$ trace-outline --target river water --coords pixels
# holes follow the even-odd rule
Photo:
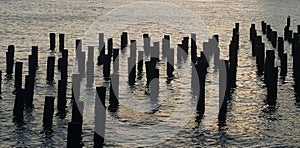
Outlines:
[[[236,22],[240,22],[240,40],[239,61],[237,80],[237,87],[229,104],[226,125],[219,126],[217,118],[218,102],[218,72],[210,68],[207,79],[206,94],[206,112],[201,122],[195,122],[196,103],[197,99],[192,95],[190,87],[190,73],[191,67],[189,62],[181,63],[175,62],[175,70],[176,79],[170,84],[166,84],[165,63],[164,59],[160,63],[160,95],[157,100],[149,99],[144,93],[145,87],[145,76],[136,82],[136,88],[127,87],[127,58],[129,54],[128,49],[120,55],[120,110],[116,113],[107,112],[106,123],[105,146],[110,147],[122,146],[135,147],[145,146],[154,147],[252,147],[300,147],[300,107],[295,104],[291,61],[288,66],[288,75],[284,84],[279,81],[278,88],[278,99],[277,110],[273,112],[265,112],[266,106],[263,101],[266,97],[266,89],[260,78],[256,74],[255,59],[251,57],[251,44],[249,40],[249,29],[251,23],[257,23],[257,30],[260,30],[260,22],[263,20],[271,25],[282,37],[287,15],[291,16],[292,29],[296,30],[297,24],[300,24],[299,10],[300,4],[299,0],[254,0],[250,1],[242,0],[189,0],[185,1],[171,0],[149,2],[130,0],[113,0],[109,1],[101,0],[90,0],[86,1],[72,0],[0,0],[0,69],[5,72],[5,52],[8,45],[13,44],[16,48],[15,60],[24,62],[23,76],[27,75],[27,58],[33,45],[39,45],[39,66],[35,90],[34,102],[35,108],[32,112],[25,112],[25,126],[16,126],[12,121],[12,110],[15,97],[12,93],[14,89],[12,80],[3,80],[2,91],[0,103],[0,147],[65,147],[67,136],[67,124],[71,119],[71,104],[68,100],[68,114],[64,120],[54,116],[53,123],[53,133],[49,134],[41,133],[42,127],[44,96],[57,96],[57,84],[50,86],[46,84],[46,58],[50,55],[60,56],[59,52],[49,53],[49,32],[66,33],[65,47],[69,50],[69,68],[68,97],[71,98],[71,73],[76,71],[76,60],[73,53],[76,39],[84,38],[84,51],[88,45],[97,45],[97,33],[104,32],[106,37],[114,37],[114,47],[119,47],[119,37],[122,31],[128,31],[130,39],[137,40],[138,50],[142,49],[142,33],[149,33],[154,41],[160,41],[164,34],[170,34],[172,47],[179,43],[181,38],[195,32],[199,38],[197,43],[200,51],[202,47],[202,42],[206,40],[213,34],[219,34],[220,38],[221,58],[228,59],[228,48],[232,34],[232,29]],[[81,98],[85,103],[82,141],[85,147],[93,147],[93,120],[94,86],[109,86],[102,78],[102,67],[95,66],[95,83],[93,87],[87,88],[83,77],[81,88]],[[291,48],[288,43],[285,43],[286,52],[289,53],[289,62],[291,59]],[[55,81],[59,80],[59,72],[55,68]],[[264,37],[267,49],[272,49]]]

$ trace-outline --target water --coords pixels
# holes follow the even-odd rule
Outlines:
[[[240,44],[237,88],[230,103],[226,126],[218,126],[216,111],[218,103],[217,86],[216,82],[218,73],[210,69],[207,85],[207,97],[205,117],[200,124],[195,122],[195,116],[196,98],[191,95],[190,90],[189,69],[189,63],[179,64],[175,66],[177,79],[170,85],[165,84],[164,62],[160,63],[161,74],[160,85],[160,96],[157,101],[144,97],[144,81],[138,81],[135,89],[128,88],[126,83],[127,79],[126,60],[127,52],[120,56],[121,61],[126,61],[120,63],[120,111],[115,114],[107,112],[106,146],[110,147],[121,146],[139,146],[224,147],[300,147],[300,121],[299,117],[300,109],[295,103],[291,65],[290,61],[288,76],[285,84],[278,83],[278,103],[277,110],[271,113],[262,111],[267,107],[263,102],[266,97],[266,89],[260,79],[256,74],[255,59],[251,57],[251,45],[249,41],[249,30],[251,22],[257,24],[256,30],[260,30],[260,21],[264,20],[272,26],[282,36],[287,14],[292,16],[292,29],[295,30],[300,21],[299,12],[300,1],[294,0],[285,1],[281,0],[256,0],[250,1],[240,0],[236,1],[226,0],[194,0],[188,1],[170,0],[165,2],[176,5],[181,8],[177,10],[183,13],[183,8],[189,10],[202,21],[208,27],[211,34],[219,33],[220,39],[221,57],[228,58],[228,47],[235,21],[240,23]],[[98,17],[103,17],[107,13],[126,4],[131,4],[135,0],[111,1],[57,1],[43,0],[39,1],[31,0],[2,0],[0,4],[0,42],[1,70],[5,71],[5,50],[9,44],[14,44],[16,48],[16,60],[24,62],[23,75],[27,74],[27,59],[32,45],[39,45],[39,66],[34,101],[35,107],[34,111],[25,113],[25,125],[21,127],[16,126],[12,121],[12,111],[14,99],[13,90],[13,81],[3,81],[3,86],[2,100],[0,100],[0,143],[1,147],[57,147],[66,146],[67,124],[70,120],[70,112],[65,119],[54,118],[53,133],[49,135],[42,134],[42,116],[44,99],[45,95],[52,95],[56,97],[57,85],[52,87],[47,85],[45,76],[46,58],[50,54],[48,50],[49,46],[48,32],[66,33],[65,47],[69,50],[69,76],[74,64],[74,51],[75,39],[84,38],[86,32]],[[119,46],[119,36],[122,31],[128,31],[130,39],[136,39],[139,49],[142,45],[140,40],[143,33],[150,33],[154,41],[160,41],[165,33],[171,34],[171,41],[173,45],[179,42],[182,37],[191,34],[173,26],[153,22],[149,23],[139,23],[135,25],[128,25],[124,30],[118,30],[113,34],[115,47]],[[85,88],[84,79],[82,86],[82,98],[85,102],[83,133],[83,142],[86,147],[92,147],[93,143],[93,108],[94,94],[91,88]],[[95,66],[96,75],[95,86],[103,85],[101,67]],[[103,24],[115,25],[114,20],[106,19]],[[70,98],[70,89],[71,85],[69,77],[68,90],[68,98]],[[286,44],[287,53],[291,54],[291,48]],[[55,80],[59,79],[58,73],[55,69]],[[197,47],[203,47],[200,40]],[[271,49],[271,45],[267,45],[265,49]],[[68,101],[68,111],[72,110]],[[190,17],[186,16],[180,19],[184,20]],[[205,35],[197,34],[198,36],[205,37]],[[181,13],[172,13],[173,16]],[[96,42],[91,40],[91,45]],[[54,53],[57,57],[60,53]]]

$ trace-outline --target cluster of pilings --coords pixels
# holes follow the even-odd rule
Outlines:
[[[300,47],[300,43],[299,36],[300,25],[298,25],[298,33],[294,33],[290,30],[291,24],[291,20],[290,16],[288,16],[286,25],[284,29],[284,37],[278,36],[277,32],[272,29],[270,24],[268,24],[263,21],[261,23],[261,30],[262,34],[266,35],[267,40],[269,41],[273,49],[265,50],[265,44],[262,40],[262,36],[258,36],[255,28],[255,24],[251,24],[250,33],[250,40],[252,43],[252,56],[256,58],[256,62],[258,71],[258,75],[264,75],[264,82],[267,87],[267,96],[266,103],[271,106],[275,106],[277,102],[277,92],[278,76],[284,82],[288,72],[288,56],[285,50],[284,41],[292,44],[293,69],[293,75],[295,83],[294,87],[296,96],[296,101],[299,102],[299,83],[298,72],[300,68],[297,67],[299,60],[295,57],[299,56],[298,48]],[[280,61],[280,74],[278,67],[275,66],[276,52],[277,51],[278,58]]]
[[[83,146],[82,139],[82,132],[84,103],[81,99],[80,90],[82,80],[85,76],[87,87],[93,87],[94,83],[95,65],[102,66],[103,73],[103,78],[106,82],[110,82],[108,86],[96,87],[94,116],[95,114],[94,133],[94,147],[102,147],[104,142],[106,111],[105,99],[108,98],[109,104],[107,109],[111,112],[116,112],[119,107],[119,55],[122,50],[130,49],[130,55],[128,58],[128,85],[133,88],[137,80],[143,78],[143,69],[145,65],[146,85],[145,94],[152,99],[157,99],[159,95],[159,85],[160,71],[158,63],[165,59],[166,68],[167,82],[171,82],[175,78],[174,71],[174,48],[171,48],[169,35],[164,35],[161,46],[159,42],[151,42],[151,38],[149,34],[143,34],[144,47],[142,51],[137,50],[136,40],[128,40],[128,36],[127,32],[123,32],[121,36],[121,48],[113,48],[113,38],[107,39],[107,45],[104,39],[104,34],[99,32],[99,41],[97,63],[94,64],[95,46],[87,46],[87,53],[82,50],[82,40],[79,39],[75,41],[75,47],[76,59],[78,63],[78,73],[72,74],[72,105],[71,120],[68,124],[67,141],[67,147],[79,147]],[[212,57],[214,68],[219,70],[219,94],[220,98],[219,120],[223,122],[226,118],[228,100],[230,100],[230,93],[236,86],[236,81],[238,61],[239,39],[239,23],[236,23],[233,29],[232,39],[229,46],[229,60],[220,59],[219,36],[215,35],[207,42],[203,43],[203,50],[198,58],[197,51],[196,34],[191,34],[191,37],[184,37],[179,45],[177,43],[177,63],[187,62],[187,58],[190,52],[192,71],[191,81],[192,83],[191,88],[197,95],[197,113],[202,116],[205,112],[205,86],[206,78]],[[24,106],[30,109],[34,108],[33,107],[34,87],[35,83],[36,71],[38,68],[38,46],[32,46],[32,55],[29,55],[28,74],[25,79],[25,89],[22,88],[22,72],[23,63],[15,61],[15,88],[16,97],[14,107],[14,120],[18,123],[23,123],[23,118]],[[57,61],[57,69],[60,73],[60,80],[58,80],[57,109],[57,115],[64,119],[66,115],[66,94],[68,78],[68,51],[64,45],[65,34],[59,34],[59,57]],[[251,31],[251,40],[254,46],[253,51],[254,56],[262,58],[259,62],[261,72],[273,73],[275,69],[274,66],[274,52],[268,50],[266,59],[270,59],[271,62],[265,62],[265,58],[263,45],[261,37],[258,37],[254,26]],[[46,131],[52,130],[52,123],[54,111],[54,105],[55,97],[46,95],[45,99],[43,119],[43,126]],[[51,86],[55,85],[55,61],[56,57],[52,54],[47,59],[47,65],[46,82]],[[12,78],[14,62],[14,46],[10,45],[6,54],[7,58],[7,67],[6,76],[8,80]],[[56,33],[49,33],[51,53],[55,52],[56,44]],[[268,92],[273,92],[274,77],[266,77],[266,83],[268,87]],[[274,33],[269,36],[274,43]],[[266,69],[265,65],[274,68]],[[279,44],[277,48],[284,49]],[[269,96],[274,99],[274,94]],[[286,54],[282,53],[281,58]],[[25,95],[27,99],[23,99]]]
[[[25,88],[22,88],[22,82],[23,66],[23,62],[16,61],[15,64],[15,69],[14,82],[15,90],[13,93],[17,94],[16,95],[14,106],[13,113],[14,118],[12,119],[17,123],[22,125],[24,116],[23,118],[24,107],[29,110],[33,109],[34,88],[36,73],[36,71],[38,67],[38,47],[36,46],[32,46],[31,55],[29,55],[28,60],[28,75],[25,76]],[[7,80],[8,80],[12,79],[14,56],[15,49],[13,45],[9,45],[8,47],[8,51],[6,54],[6,62],[7,60],[6,70],[7,74],[6,75]]]

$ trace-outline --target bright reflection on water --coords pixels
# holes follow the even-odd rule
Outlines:
[[[128,51],[121,56],[120,69],[120,111],[114,114],[107,112],[106,144],[111,147],[120,145],[135,146],[160,144],[156,146],[215,147],[272,147],[288,146],[295,147],[300,145],[300,121],[299,117],[300,108],[294,104],[293,82],[290,61],[288,76],[285,84],[279,83],[278,90],[278,106],[276,112],[265,112],[266,105],[262,102],[266,97],[266,89],[260,78],[256,74],[255,59],[251,57],[251,45],[249,41],[249,33],[250,23],[256,23],[259,31],[261,19],[272,24],[273,28],[281,35],[285,24],[286,15],[292,15],[292,28],[296,30],[296,24],[299,24],[299,9],[300,2],[296,0],[283,1],[277,0],[259,0],[250,1],[240,0],[236,1],[226,0],[197,0],[187,1],[171,0],[167,2],[179,5],[192,11],[203,20],[212,32],[220,35],[221,57],[228,58],[228,47],[235,21],[240,23],[240,44],[237,88],[233,94],[233,98],[229,104],[226,124],[220,127],[214,110],[218,107],[218,90],[216,80],[219,73],[211,68],[207,77],[206,96],[206,113],[201,123],[195,122],[196,98],[190,93],[190,63],[175,65],[177,78],[168,86],[165,81],[165,65],[162,60],[160,64],[160,97],[156,100],[151,100],[144,96],[145,81],[137,81],[135,90],[127,86],[127,59]],[[26,0],[0,1],[0,35],[1,47],[0,69],[5,72],[5,49],[10,44],[14,44],[16,48],[16,60],[24,62],[23,76],[27,75],[27,57],[30,53],[31,45],[39,45],[39,68],[35,89],[34,112],[26,112],[24,118],[26,125],[19,127],[12,122],[12,111],[14,100],[13,89],[13,81],[3,80],[2,92],[0,103],[0,146],[14,147],[18,146],[39,147],[59,147],[66,146],[67,124],[70,120],[70,103],[68,102],[68,114],[66,119],[54,118],[53,133],[49,135],[41,134],[44,97],[49,94],[57,97],[57,84],[52,87],[47,85],[45,72],[46,59],[49,55],[48,48],[48,32],[66,33],[66,48],[70,51],[74,50],[75,40],[82,37],[84,32],[98,16],[102,15],[119,6],[133,2],[133,0],[115,1],[56,1],[44,0],[40,1],[32,0]],[[189,35],[189,32],[181,32],[171,27],[158,24],[142,24],[125,28],[129,33],[130,39],[138,39],[138,50],[141,46],[142,33],[150,33],[154,41],[160,41],[164,33],[171,34],[172,45],[177,44],[183,36]],[[85,88],[85,78],[82,85],[82,98],[85,102],[86,107],[84,112],[83,141],[86,147],[93,147],[93,110],[94,94],[91,88]],[[148,128],[160,124],[164,124],[166,128],[157,136],[146,138],[151,132]],[[103,84],[101,67],[96,67],[95,87]],[[69,51],[69,75],[71,75],[74,58],[74,53]],[[122,29],[114,35],[115,47],[119,46],[119,36]],[[68,91],[69,99],[71,85],[69,76]],[[287,53],[291,53],[290,45],[286,44]],[[55,70],[55,80],[59,79],[57,68]],[[177,106],[181,105],[178,111],[173,109]],[[176,127],[177,123],[182,123],[183,126]],[[271,49],[271,45],[267,45],[265,49]],[[175,110],[177,116],[171,116]],[[183,122],[178,119],[189,119]],[[198,47],[202,47],[202,43],[198,43]],[[173,132],[174,128],[181,132]],[[60,53],[53,53],[58,57]],[[159,108],[154,114],[155,108]],[[120,126],[114,126],[116,122]],[[181,98],[177,98],[180,93]]]

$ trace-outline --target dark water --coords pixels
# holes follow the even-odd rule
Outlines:
[[[13,80],[9,81],[3,80],[3,91],[0,103],[0,147],[66,147],[67,124],[70,120],[70,112],[65,119],[54,118],[53,133],[49,135],[41,134],[44,97],[49,95],[57,97],[57,85],[52,86],[46,85],[46,57],[50,55],[49,51],[48,32],[66,33],[66,47],[69,51],[69,75],[77,70],[72,67],[77,64],[73,54],[75,39],[82,38],[86,39],[84,47],[88,45],[96,45],[97,38],[89,35],[89,30],[96,31],[94,36],[99,32],[106,32],[100,28],[92,28],[98,25],[108,24],[110,28],[117,28],[116,22],[122,22],[125,18],[117,18],[124,15],[124,9],[130,14],[135,13],[134,22],[128,23],[126,27],[119,30],[114,30],[111,35],[115,39],[114,46],[119,47],[119,36],[122,31],[128,31],[130,39],[136,39],[138,44],[138,51],[142,46],[141,39],[143,33],[150,33],[154,41],[160,41],[164,34],[170,34],[173,48],[178,43],[182,37],[191,33],[186,30],[193,29],[206,28],[206,32],[197,33],[198,37],[206,41],[211,34],[219,34],[220,38],[221,58],[228,58],[228,48],[235,22],[240,22],[240,44],[237,88],[233,94],[233,99],[229,104],[227,121],[225,126],[218,126],[217,116],[218,102],[218,72],[210,68],[207,80],[206,95],[206,112],[204,118],[200,124],[195,122],[196,98],[191,95],[190,84],[190,63],[175,64],[177,78],[169,85],[165,83],[165,65],[163,60],[160,64],[160,95],[158,100],[151,100],[144,95],[145,79],[138,81],[135,89],[129,88],[127,84],[127,62],[128,50],[120,56],[120,110],[115,114],[107,112],[106,131],[106,146],[110,147],[121,146],[136,146],[205,147],[300,147],[300,108],[295,103],[292,74],[290,61],[288,76],[285,84],[279,83],[278,88],[278,103],[277,110],[271,113],[262,111],[267,107],[263,101],[266,97],[266,89],[260,78],[256,74],[255,59],[251,57],[251,45],[249,41],[249,29],[251,23],[257,23],[257,30],[260,30],[260,21],[264,20],[272,26],[282,36],[287,14],[292,17],[292,29],[296,30],[296,25],[300,23],[299,11],[300,2],[296,0],[255,0],[251,1],[239,0],[235,1],[227,0],[194,0],[186,1],[172,0],[160,2],[136,3],[132,1],[102,1],[90,1],[12,0],[2,0],[0,4],[0,62],[0,69],[5,72],[5,50],[9,44],[14,44],[16,48],[16,60],[24,62],[24,68],[23,76],[27,75],[27,59],[32,45],[39,45],[39,65],[34,100],[35,107],[34,111],[25,113],[25,125],[21,127],[16,126],[12,121],[12,112],[14,100],[13,89]],[[93,147],[93,111],[94,95],[93,88],[85,88],[85,79],[82,80],[81,98],[85,103],[83,131],[83,142],[86,147]],[[94,86],[108,85],[102,80],[102,67],[95,66],[96,76]],[[183,20],[187,22],[197,22],[188,19],[195,17],[203,24],[184,29],[186,25],[175,20]],[[173,19],[159,17],[169,11]],[[286,51],[291,59],[291,47],[286,43]],[[147,20],[150,14],[154,21],[144,22],[140,20]],[[59,74],[56,68],[55,73],[55,80],[59,80]],[[69,77],[68,90],[69,99],[71,83]],[[199,39],[198,46],[201,50],[203,41]],[[268,43],[265,49],[273,49]],[[60,56],[59,52],[50,54]],[[152,112],[155,108],[159,108],[157,112]],[[67,109],[71,111],[70,102]],[[164,22],[172,22],[172,26]],[[280,65],[278,60],[275,65]],[[107,16],[112,16],[110,20]],[[143,9],[145,14],[141,13]]]

